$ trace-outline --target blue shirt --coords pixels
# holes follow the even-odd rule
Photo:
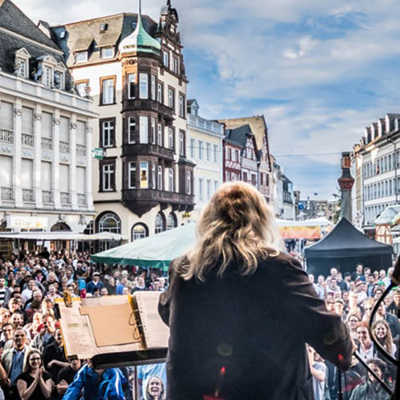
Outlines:
[[[18,350],[14,349],[10,373],[9,377],[10,377],[11,384],[14,384],[19,375],[23,372],[23,366],[25,351],[25,349],[21,351],[16,351]]]

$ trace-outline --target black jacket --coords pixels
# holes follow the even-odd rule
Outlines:
[[[276,400],[312,400],[312,379],[309,369],[305,346],[306,342],[312,345],[321,356],[344,369],[350,366],[352,346],[349,334],[340,317],[327,311],[323,301],[318,298],[306,274],[296,260],[283,254],[276,257],[260,261],[257,271],[252,276],[244,277],[237,272],[237,265],[231,264],[221,280],[212,271],[208,274],[204,283],[195,280],[183,281],[175,272],[175,266],[182,260],[175,260],[170,267],[170,287],[160,298],[159,311],[163,319],[170,327],[169,354],[167,364],[167,400],[201,400],[203,395],[212,395],[217,387],[221,387],[221,397],[225,400],[261,399]],[[217,378],[222,367],[226,367],[224,378]]]

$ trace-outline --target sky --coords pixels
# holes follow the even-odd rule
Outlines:
[[[362,0],[254,0],[250,2],[235,0],[172,0],[172,4],[178,11],[183,42],[186,71],[189,79],[188,98],[196,98],[200,106],[200,116],[211,119],[229,118],[264,114],[268,125],[270,149],[297,190],[301,190],[301,198],[328,199],[338,190],[337,179],[340,175],[340,152],[351,151],[354,144],[359,142],[366,126],[392,112],[399,112],[400,88],[399,74],[400,60],[400,2],[396,0],[367,1]],[[13,0],[36,23],[40,18],[54,25],[124,12],[137,12],[139,0],[63,0]],[[142,0],[142,11],[158,22],[160,8],[167,0]]]

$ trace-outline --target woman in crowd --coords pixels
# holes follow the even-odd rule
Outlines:
[[[348,315],[346,322],[348,325],[350,330],[350,334],[353,341],[356,341],[358,338],[357,331],[357,327],[360,321],[360,317],[358,313],[352,313]]]
[[[17,378],[16,382],[18,393],[21,399],[22,400],[46,400],[50,398],[52,392],[53,382],[50,376],[43,368],[41,355],[38,350],[31,350],[27,357],[28,361],[24,372]]]
[[[372,331],[374,334],[374,336],[377,340],[386,350],[391,356],[394,356],[396,352],[396,346],[393,342],[392,335],[389,326],[385,320],[378,320],[373,323],[372,327]]]
[[[157,376],[153,376],[148,380],[145,393],[145,400],[165,400],[165,396],[164,385],[161,379]]]
[[[275,224],[274,214],[265,201],[264,197],[251,185],[241,182],[223,184],[205,208],[197,226],[197,242],[193,250],[186,257],[174,261],[170,268],[170,288],[161,295],[159,310],[164,320],[170,327],[170,343],[167,370],[168,377],[167,398],[174,400],[199,399],[206,394],[231,400],[258,399],[280,400],[313,399],[313,390],[306,355],[305,342],[309,343],[321,356],[344,369],[348,368],[351,362],[352,344],[348,331],[338,315],[327,311],[324,303],[317,295],[308,277],[297,260],[280,251],[280,236]]]

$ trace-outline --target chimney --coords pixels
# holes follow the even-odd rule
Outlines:
[[[340,216],[346,218],[350,223],[352,220],[352,198],[351,194],[354,181],[350,171],[351,165],[351,161],[350,152],[342,152],[341,165],[342,170],[342,174],[338,181],[341,191],[341,211]]]

